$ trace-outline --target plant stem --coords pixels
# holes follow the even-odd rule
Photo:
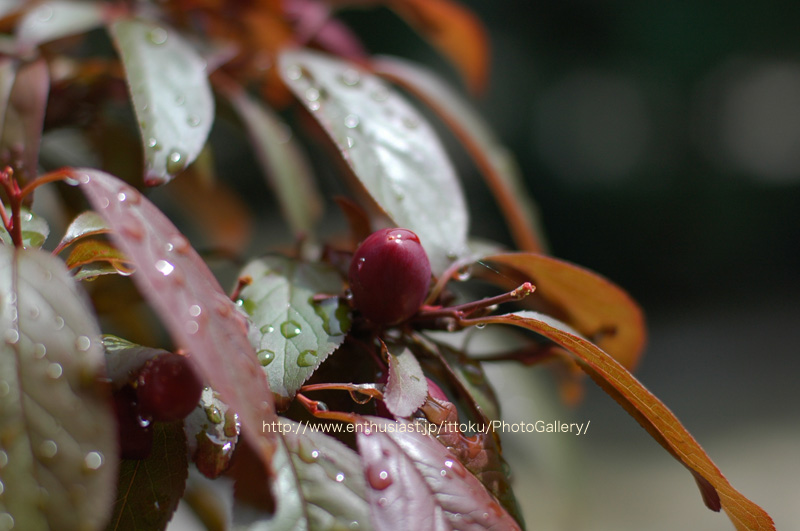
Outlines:
[[[0,183],[7,193],[11,210],[11,218],[9,219],[3,206],[3,211],[2,216],[4,224],[12,239],[14,246],[18,248],[22,248],[21,223],[21,207],[22,197],[20,189],[14,177],[14,173],[12,167],[6,166],[0,173]]]
[[[67,169],[59,169],[42,175],[33,181],[24,186],[20,192],[20,201],[26,197],[41,185],[66,179],[72,175]]]
[[[418,319],[436,319],[442,317],[449,317],[461,322],[465,321],[469,315],[479,310],[488,308],[499,304],[521,300],[531,294],[535,291],[535,286],[529,282],[526,282],[513,290],[497,296],[450,307],[427,309],[423,309],[418,315]]]

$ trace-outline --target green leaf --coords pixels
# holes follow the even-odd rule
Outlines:
[[[331,137],[360,182],[373,199],[394,222],[417,233],[430,259],[434,275],[441,275],[453,262],[467,253],[468,216],[462,191],[451,162],[435,132],[422,115],[382,80],[350,63],[318,53],[305,50],[286,50],[280,56],[280,73],[284,81]]]
[[[189,452],[199,471],[208,478],[215,479],[228,469],[240,436],[240,425],[237,417],[233,412],[210,387],[205,387],[201,396],[200,404],[184,421],[189,447]]]
[[[19,50],[26,51],[42,43],[81,33],[102,25],[104,12],[108,8],[101,3],[81,1],[59,0],[44,1],[23,15],[17,26],[16,31],[17,46]]]
[[[419,363],[411,351],[404,347],[396,354],[392,352],[396,348],[390,348],[388,355],[388,379],[384,396],[384,402],[391,413],[399,417],[408,417],[425,402],[428,392],[427,382]]]
[[[372,530],[368,506],[365,498],[366,484],[359,456],[352,450],[340,442],[322,433],[310,431],[308,424],[296,423],[281,417],[278,427],[283,433],[284,447],[275,454],[274,467],[276,474],[273,490],[277,496],[277,510],[274,515],[247,516],[239,511],[234,511],[236,529],[247,530],[267,529],[274,530],[310,530],[347,529]]]
[[[271,391],[278,397],[278,409],[286,407],[299,388],[313,373],[327,356],[341,345],[350,326],[350,318],[346,305],[335,296],[314,303],[313,297],[318,294],[340,293],[343,288],[341,277],[332,269],[322,264],[304,263],[278,256],[263,258],[250,263],[241,271],[240,278],[249,277],[253,281],[241,291],[240,304],[252,321],[249,338],[268,377]]]
[[[105,350],[106,370],[107,376],[115,386],[120,387],[130,382],[141,367],[150,359],[168,352],[162,349],[157,349],[135,344],[113,335],[103,335],[101,339]]]
[[[117,443],[114,428],[115,420],[107,390],[100,382],[104,375],[104,363],[98,327],[91,310],[60,260],[40,250],[20,250],[0,245],[0,296],[2,300],[0,322],[0,409],[0,522],[23,530],[56,529],[97,529],[106,524],[112,505],[117,466]]]
[[[102,234],[110,232],[111,229],[102,217],[94,211],[85,211],[77,216],[68,227],[62,239],[53,253],[56,254],[75,241],[85,237]]]
[[[517,246],[524,250],[542,252],[546,245],[537,207],[526,191],[519,169],[512,155],[497,139],[487,123],[460,94],[448,85],[433,72],[404,59],[383,56],[377,58],[372,64],[376,72],[403,86],[425,102],[450,126],[450,130],[456,135],[470,154],[484,176],[508,223]]]
[[[22,206],[20,215],[22,227],[21,233],[24,248],[41,248],[49,235],[49,227],[45,219],[33,213],[28,209]],[[0,223],[0,239],[2,243],[11,246],[13,243],[11,236],[3,225]],[[6,211],[6,215],[11,217],[11,210],[7,206]]]
[[[175,29],[137,18],[115,21],[110,27],[111,35],[122,59],[143,141],[146,166],[145,182],[152,185],[165,183],[195,159],[204,146],[214,118],[214,101],[209,82],[206,63]]]
[[[116,501],[114,505],[114,513],[108,528],[116,531],[152,529],[164,529],[172,516],[183,494],[188,473],[188,463],[186,453],[186,439],[181,421],[171,423],[157,423],[153,425],[153,451],[147,459],[139,460],[123,460],[120,467]]]
[[[311,169],[299,146],[292,138],[291,130],[276,114],[252,98],[239,86],[224,91],[238,113],[246,128],[258,160],[276,194],[284,214],[295,235],[308,235],[322,212],[322,201],[312,178]]]

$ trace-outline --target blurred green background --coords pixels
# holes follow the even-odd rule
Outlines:
[[[560,1],[464,0],[490,28],[493,62],[489,92],[475,104],[519,159],[529,190],[538,203],[553,254],[593,269],[625,287],[643,305],[648,317],[651,341],[636,375],[679,416],[735,487],[766,509],[781,530],[800,529],[800,422],[797,377],[800,372],[800,106],[800,3],[785,1]],[[609,530],[734,529],[728,518],[705,510],[692,478],[611,400],[589,382],[586,400],[574,411],[558,404],[545,371],[498,367],[491,374],[502,382],[506,418],[524,421],[553,418],[592,422],[587,436],[528,434],[504,436],[529,528],[549,530]],[[345,19],[360,32],[372,52],[402,55],[427,63],[457,82],[453,69],[387,10],[346,12]],[[501,220],[470,165],[461,164],[474,213],[472,233],[507,241]]]

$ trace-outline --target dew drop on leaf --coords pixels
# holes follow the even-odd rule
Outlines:
[[[462,464],[459,461],[447,459],[444,464],[446,468],[451,470],[458,476],[462,478],[466,476],[466,470]]]
[[[370,466],[366,469],[367,480],[371,487],[376,490],[383,490],[389,487],[393,483],[393,479],[387,470],[378,466]]]
[[[102,453],[95,451],[91,451],[86,454],[83,461],[83,470],[86,472],[93,472],[98,470],[103,465],[104,459]]]
[[[218,424],[223,421],[223,416],[221,412],[217,407],[212,405],[212,406],[206,408],[205,410],[206,416],[211,423]]]
[[[157,270],[165,276],[169,276],[173,272],[174,268],[173,264],[167,261],[162,259],[157,261],[154,265]]]
[[[0,529],[5,530],[10,530],[14,528],[15,522],[14,518],[10,514],[6,513],[0,513]]]
[[[160,27],[157,27],[150,30],[147,35],[147,38],[152,44],[159,45],[165,44],[168,38],[168,33],[165,29]]]
[[[76,349],[82,352],[85,352],[89,350],[91,346],[91,339],[86,336],[82,335],[77,337],[75,344]]]
[[[360,74],[357,70],[353,69],[346,69],[339,78],[340,81],[343,85],[351,87],[357,86],[360,82]]]
[[[318,357],[316,351],[311,350],[308,350],[301,352],[297,359],[297,365],[300,367],[309,367],[313,366],[317,361]]]
[[[301,332],[301,326],[297,322],[289,320],[281,324],[280,329],[281,333],[285,338],[289,339],[298,336]]]
[[[185,325],[185,329],[188,334],[192,335],[196,334],[199,330],[199,325],[196,321],[192,320],[188,320]]]
[[[348,114],[344,119],[344,124],[346,128],[352,129],[358,127],[359,123],[360,123],[360,119],[358,115],[352,114]]]
[[[198,127],[201,123],[201,119],[197,116],[195,115],[191,115],[187,117],[187,124],[191,127]]]
[[[40,359],[44,358],[47,352],[45,345],[41,343],[35,343],[34,346],[33,350],[34,356],[36,359]]]
[[[186,163],[186,157],[178,150],[174,150],[169,153],[167,159],[166,168],[168,173],[173,174],[177,173],[183,169]]]
[[[340,472],[341,473],[337,473],[335,477],[335,481],[340,483],[344,481],[345,477],[345,475],[344,474]]]
[[[45,440],[39,445],[38,450],[38,455],[43,459],[54,459],[58,452],[58,447],[55,441],[51,440]]]
[[[202,313],[202,309],[199,305],[195,304],[194,304],[189,307],[189,314],[193,317],[197,317]]]
[[[269,365],[273,361],[275,357],[275,353],[273,351],[266,349],[262,349],[257,352],[257,358],[261,365],[265,367]]]
[[[15,329],[7,329],[4,335],[4,339],[6,343],[11,345],[16,344],[19,340],[19,332]]]
[[[309,87],[305,92],[305,98],[310,102],[316,102],[320,99],[321,95],[320,91],[314,87]]]
[[[302,69],[299,65],[290,65],[286,70],[286,74],[287,78],[293,81],[296,81],[302,78],[303,74]]]
[[[54,380],[58,379],[62,376],[63,372],[63,367],[58,363],[53,362],[49,364],[46,370],[46,375],[50,378]]]
[[[260,330],[262,334],[269,334],[275,331],[273,326],[268,324],[261,327]]]
[[[298,449],[298,455],[302,461],[311,464],[315,463],[319,457],[320,453],[317,449],[308,447],[301,444]]]
[[[2,450],[0,450],[0,469],[3,469],[8,463],[8,456],[6,452]]]

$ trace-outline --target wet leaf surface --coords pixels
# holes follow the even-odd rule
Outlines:
[[[406,348],[399,349],[390,347],[388,355],[388,378],[384,395],[384,402],[391,413],[399,417],[408,417],[425,402],[428,392],[428,385],[419,363],[412,352]]]
[[[22,207],[20,216],[22,228],[21,232],[24,248],[41,248],[49,235],[50,230],[48,224],[45,219],[31,212],[28,208]],[[1,222],[0,225],[0,241],[5,244],[11,246],[13,243],[11,236]],[[9,217],[12,213],[8,207],[5,211]]]
[[[40,250],[18,250],[8,246],[0,246],[0,294],[3,310],[0,314],[0,333],[4,334],[0,348],[0,495],[0,523],[28,530],[102,528],[110,514],[117,468],[117,443],[114,429],[115,421],[107,388],[99,381],[104,375],[104,362],[97,324],[90,308],[59,260]]]
[[[57,252],[78,240],[85,237],[108,233],[110,230],[104,219],[100,215],[93,211],[87,211],[78,215],[69,225],[62,239],[56,249]]]
[[[18,49],[26,51],[40,44],[61,38],[85,32],[101,25],[107,7],[101,3],[81,1],[59,0],[51,0],[39,3],[36,7],[26,12],[16,26],[16,37]]]
[[[670,410],[618,362],[598,347],[582,337],[568,326],[548,316],[532,312],[519,312],[514,314],[486,317],[481,320],[487,324],[505,324],[523,327],[543,335],[565,348],[575,356],[582,369],[644,427],[653,438],[692,473],[699,487],[705,503],[712,510],[724,509],[738,529],[759,530],[775,530],[774,524],[765,511],[734,489],[699,445]]]
[[[237,417],[211,388],[206,387],[203,391],[199,405],[184,421],[190,454],[199,471],[205,476],[212,479],[219,477],[230,465],[240,434],[240,426]]]
[[[422,115],[382,80],[350,63],[304,49],[283,52],[280,57],[281,74],[284,81],[331,137],[365,190],[397,225],[414,231],[419,237],[429,257],[435,275],[440,275],[451,263],[467,253],[468,216],[462,191],[452,165],[435,132]]]
[[[160,211],[137,191],[117,178],[97,170],[81,169],[72,173],[92,205],[113,229],[112,238],[138,268],[132,278],[142,294],[160,316],[175,342],[191,354],[191,358],[208,384],[240,415],[243,432],[265,464],[269,463],[275,444],[274,438],[261,432],[261,423],[275,418],[272,397],[262,371],[247,337],[247,324],[230,299],[225,295],[216,279],[188,241]]]
[[[158,423],[153,426],[154,441],[151,455],[145,460],[121,460],[114,513],[107,529],[117,531],[151,529],[164,529],[171,518],[183,494],[188,473],[186,450],[186,439],[181,421],[171,423]]]
[[[358,433],[357,440],[368,486],[367,495],[375,529],[447,529],[470,530],[496,529],[519,530],[519,525],[473,475],[437,440],[414,428],[419,425],[403,420],[396,422],[371,416],[368,421],[371,425],[370,434]]]
[[[281,418],[280,423],[284,445],[281,451],[276,454],[276,487],[278,510],[272,517],[264,514],[250,516],[242,529],[253,530],[258,529],[299,530],[356,529],[368,531],[372,529],[365,495],[366,489],[364,475],[359,456],[354,451],[335,439],[319,432],[312,432],[308,425]]]
[[[287,258],[275,256],[256,260],[250,263],[241,271],[240,276],[252,279],[251,283],[241,290],[240,299],[242,308],[252,322],[248,337],[256,351],[258,359],[269,379],[271,391],[278,397],[279,409],[283,409],[293,397],[302,384],[309,378],[330,353],[341,345],[350,326],[349,308],[335,296],[316,302],[312,298],[318,294],[333,294],[341,292],[343,288],[341,277],[333,270],[322,264],[303,263]]]
[[[107,376],[115,387],[120,387],[133,381],[141,367],[149,360],[159,355],[167,353],[165,350],[138,345],[113,335],[102,335],[102,341],[105,352],[106,368]]]
[[[195,159],[204,146],[213,121],[215,108],[205,62],[175,29],[141,19],[124,19],[110,24],[110,33],[124,65],[127,79],[143,142],[146,167],[145,182],[152,185],[165,183]]]

